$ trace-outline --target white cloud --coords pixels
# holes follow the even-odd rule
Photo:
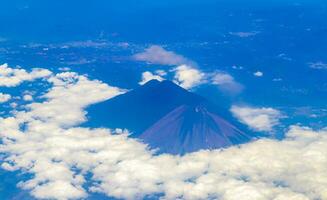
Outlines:
[[[26,70],[22,69],[16,69],[8,67],[8,64],[2,64],[4,65],[0,65],[0,86],[7,87],[13,87],[18,85],[25,81],[32,81],[36,79],[48,77],[52,74],[51,73],[48,69],[33,68],[31,72],[27,72]]]
[[[282,116],[281,112],[275,109],[271,108],[261,107],[263,108],[257,108],[245,106],[243,107],[235,105],[231,107],[231,111],[236,118],[237,118],[243,123],[247,125],[254,130],[259,131],[271,131],[274,126],[279,124],[279,120]]]
[[[327,63],[324,63],[320,61],[320,62],[309,63],[310,68],[315,69],[327,69]]]
[[[32,110],[31,112],[33,116],[43,120],[52,121],[56,123],[60,123],[65,125],[69,125],[73,124],[77,122],[82,122],[85,120],[84,113],[81,109],[90,104],[98,102],[105,100],[122,93],[126,91],[118,88],[109,86],[99,81],[92,81],[88,80],[85,76],[81,76],[75,73],[66,72],[60,73],[48,80],[53,83],[54,87],[48,93],[43,96],[44,97],[51,100],[43,103],[33,103],[28,106]],[[70,114],[61,115],[62,110],[71,110]]]
[[[182,56],[177,54],[172,51],[168,51],[163,48],[160,46],[156,45],[152,45],[143,52],[141,53],[135,54],[133,57],[135,60],[147,62],[155,64],[166,65],[180,65],[190,63],[191,61]]]
[[[11,95],[2,93],[0,93],[0,103],[4,103],[10,100],[11,99]]]
[[[32,101],[33,100],[33,96],[29,94],[25,94],[23,97],[23,100],[28,101]]]
[[[288,131],[284,140],[261,139],[241,146],[233,147],[222,150],[206,150],[179,156],[163,154],[157,155],[147,149],[145,145],[136,140],[128,138],[126,131],[115,135],[113,130],[81,128],[77,125],[85,119],[84,107],[119,94],[124,90],[109,86],[99,81],[90,80],[75,73],[61,73],[52,78],[53,85],[44,96],[44,102],[29,104],[28,109],[14,113],[11,117],[0,118],[0,136],[2,140],[0,147],[0,152],[5,153],[5,157],[1,160],[3,168],[7,170],[19,170],[31,174],[26,181],[19,183],[20,187],[29,190],[34,197],[41,199],[56,199],[60,200],[86,198],[89,192],[100,192],[116,198],[131,199],[141,199],[147,195],[163,194],[162,199],[179,199],[196,200],[200,199],[243,200],[304,200],[327,199],[327,130],[315,131],[308,128],[294,126]],[[85,178],[88,173],[92,173],[91,182],[87,183]],[[23,130],[19,128],[23,123],[27,127]],[[58,113],[67,120],[57,117]]]
[[[259,71],[256,71],[253,75],[258,77],[262,77],[263,76],[263,72]]]
[[[190,89],[191,88],[199,85],[205,82],[205,73],[204,73],[197,69],[187,65],[181,65],[177,67],[172,71],[175,71],[174,82],[178,84],[182,87],[186,89]]]
[[[212,74],[212,77],[210,82],[214,85],[216,85],[222,90],[229,93],[236,94],[242,91],[243,90],[243,86],[234,79],[234,77],[227,73],[223,72],[216,72]]]
[[[142,85],[149,81],[154,79],[160,81],[164,80],[164,78],[163,78],[158,74],[154,74],[148,71],[144,72],[142,74],[142,80],[138,83],[141,85]]]

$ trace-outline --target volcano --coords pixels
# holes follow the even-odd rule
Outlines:
[[[106,127],[117,128],[125,128],[132,132],[131,137],[138,138],[160,153],[181,154],[197,151],[201,149],[215,149],[248,142],[255,137],[251,134],[247,134],[240,130],[238,123],[225,113],[220,110],[218,106],[214,105],[204,98],[194,93],[188,91],[170,81],[163,81],[151,80],[145,84],[131,91],[91,107],[88,111],[92,114],[103,119],[99,120],[106,123]]]

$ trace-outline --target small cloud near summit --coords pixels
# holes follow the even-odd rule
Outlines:
[[[143,72],[142,75],[142,80],[138,83],[141,85],[142,85],[148,82],[149,81],[154,79],[155,80],[161,81],[165,79],[159,74],[158,73],[158,72],[153,73],[148,71],[145,72]]]

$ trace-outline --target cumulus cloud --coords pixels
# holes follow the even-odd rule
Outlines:
[[[274,126],[279,124],[279,120],[282,116],[281,112],[275,109],[271,108],[264,107],[260,108],[257,108],[245,106],[238,106],[234,105],[230,109],[234,116],[240,120],[240,121],[248,126],[252,129],[258,131],[271,131]]]
[[[327,198],[327,130],[314,131],[309,128],[293,126],[287,133],[285,139],[281,141],[269,139],[262,139],[240,146],[223,149],[201,151],[180,156],[176,156],[164,154],[158,155],[148,149],[146,145],[134,139],[129,138],[127,132],[120,130],[79,128],[78,124],[86,118],[84,108],[89,105],[112,97],[124,91],[95,80],[89,80],[87,77],[68,72],[55,75],[50,81],[53,85],[44,96],[44,102],[30,103],[26,110],[13,113],[10,117],[0,119],[0,133],[1,141],[0,150],[5,156],[1,162],[4,169],[12,171],[19,170],[31,174],[26,180],[19,183],[20,188],[29,190],[33,196],[39,199],[56,199],[60,200],[86,198],[89,192],[100,192],[112,197],[127,199],[141,199],[148,196],[157,194],[160,199],[179,199],[196,200],[201,199],[242,200],[310,200]],[[92,173],[89,182],[85,177]]]
[[[205,82],[205,73],[204,73],[197,69],[187,65],[181,65],[172,70],[175,72],[174,81],[174,82],[178,84],[182,87],[186,89],[190,89],[191,88],[199,85]]]
[[[263,76],[263,72],[259,71],[255,71],[257,72],[253,73],[254,76],[261,77]]]
[[[33,96],[29,94],[25,94],[23,97],[23,100],[28,101],[32,101],[33,100]]]
[[[227,73],[223,72],[217,72],[212,74],[212,77],[210,82],[214,85],[217,85],[221,90],[234,94],[240,93],[243,89],[243,86],[234,79],[234,77]]]
[[[138,83],[141,85],[142,85],[149,81],[154,79],[160,81],[164,80],[165,79],[160,76],[165,74],[161,73],[161,70],[158,74],[156,71],[156,74],[154,74],[148,71],[145,72],[143,72],[142,75],[142,80]]]
[[[48,77],[51,75],[50,71],[46,69],[34,68],[29,72],[28,72],[24,69],[20,69],[10,68],[7,63],[6,64],[0,65],[0,87],[13,87],[18,85],[25,81],[32,81],[36,79]]]
[[[11,99],[11,95],[2,93],[0,93],[0,103],[4,103],[10,100]]]
[[[135,60],[147,62],[155,64],[166,65],[180,65],[184,64],[191,63],[191,61],[182,56],[177,54],[172,51],[168,51],[163,48],[160,46],[156,45],[152,45],[143,52],[135,54],[133,57]]]

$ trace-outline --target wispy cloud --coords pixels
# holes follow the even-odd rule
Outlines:
[[[229,32],[230,35],[237,36],[243,38],[252,37],[260,33],[259,31],[253,31],[249,32]]]
[[[104,48],[108,47],[112,45],[112,43],[105,41],[99,41],[87,40],[85,41],[73,41],[61,44],[60,45],[61,48]]]
[[[318,62],[309,63],[309,67],[313,69],[327,69],[327,63],[325,63],[320,61]]]
[[[193,62],[189,60],[181,55],[175,53],[175,52],[166,50],[162,47],[157,45],[153,45],[148,48],[143,51],[145,52],[138,53],[134,55],[133,56],[134,59],[138,61],[148,62],[148,63],[164,65],[180,65],[185,64]]]
[[[244,87],[234,79],[234,77],[229,74],[225,72],[216,72],[212,74],[212,77],[210,83],[214,85],[217,85],[222,91],[227,92],[232,94],[236,94],[240,93],[243,89]]]

